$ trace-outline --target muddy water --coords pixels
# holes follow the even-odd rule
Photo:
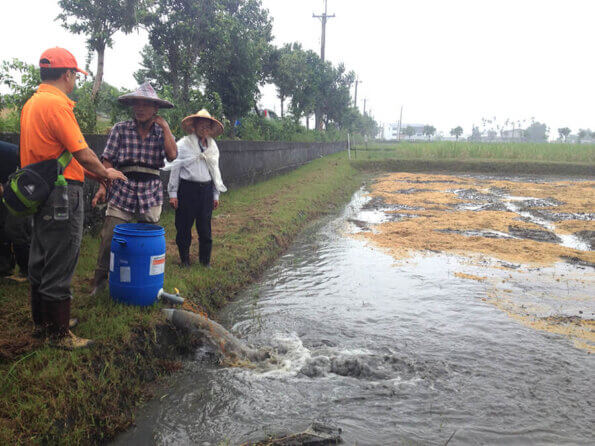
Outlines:
[[[286,254],[253,286],[228,307],[220,322],[250,344],[274,348],[278,363],[267,363],[252,369],[218,367],[213,352],[200,350],[172,385],[138,414],[137,426],[119,438],[115,444],[240,444],[280,433],[301,431],[314,420],[341,428],[345,444],[375,445],[392,444],[446,444],[491,444],[593,444],[595,357],[576,347],[567,335],[553,333],[520,323],[492,302],[482,267],[450,252],[412,255],[402,262],[354,235],[392,217],[364,206],[370,199],[360,190],[341,216],[318,223],[305,231]],[[575,275],[577,280],[568,291],[569,306],[559,305],[559,314],[566,317],[595,312],[593,300],[579,297],[594,283],[584,284],[584,266],[561,263],[540,270],[536,279],[510,279],[505,286],[530,300],[516,303],[529,306],[552,283],[544,278],[555,274]],[[515,268],[502,268],[506,275]]]

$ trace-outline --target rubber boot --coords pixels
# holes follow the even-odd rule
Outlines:
[[[34,329],[32,335],[35,338],[43,338],[46,336],[46,332],[44,324],[44,320],[42,308],[42,302],[40,297],[36,290],[32,286],[30,289],[30,299],[32,319],[34,324]]]
[[[44,308],[42,299],[38,292],[31,286],[30,293],[30,300],[32,313],[32,317],[34,324],[34,329],[32,335],[33,337],[38,339],[45,338],[47,334],[47,325],[48,319],[45,313],[46,308]],[[69,318],[69,329],[75,328],[78,324],[78,318]]]
[[[47,331],[50,337],[50,345],[53,347],[68,350],[72,350],[82,348],[86,348],[93,344],[92,340],[77,337],[69,330],[71,300],[67,299],[63,301],[42,301],[42,307],[45,311]]]

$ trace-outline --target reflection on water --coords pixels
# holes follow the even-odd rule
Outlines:
[[[119,438],[115,444],[239,444],[280,432],[300,432],[314,420],[342,428],[346,444],[376,445],[387,444],[444,444],[452,436],[449,444],[593,444],[593,356],[576,348],[565,336],[539,331],[518,323],[489,302],[489,291],[498,280],[505,288],[527,291],[525,306],[542,300],[530,298],[548,290],[547,271],[543,270],[541,288],[532,288],[515,269],[502,269],[503,277],[485,280],[480,267],[473,271],[465,259],[450,255],[416,256],[396,263],[392,257],[344,234],[357,229],[350,220],[361,220],[360,210],[368,198],[358,192],[341,217],[320,223],[305,231],[288,252],[257,283],[230,305],[222,316],[222,324],[249,343],[276,349],[279,365],[252,370],[218,367],[209,351],[199,351],[172,386],[140,413],[136,427]],[[573,299],[573,307],[560,306],[560,314],[574,315],[581,311],[593,311],[588,300]],[[566,264],[568,275],[575,274],[580,288],[580,271]],[[478,280],[460,277],[461,270],[474,272]]]

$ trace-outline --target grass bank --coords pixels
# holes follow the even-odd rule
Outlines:
[[[531,162],[595,164],[595,145],[590,145],[547,143],[489,143],[461,141],[457,142],[447,141],[441,142],[413,143],[409,142],[393,143],[371,143],[366,146],[360,145],[356,146],[356,155],[358,160],[383,160],[387,159],[428,160],[459,160],[466,161],[471,160],[484,161],[493,160],[522,161]]]
[[[357,147],[352,153],[352,163],[356,168],[375,171],[440,172],[472,172],[498,174],[532,174],[593,176],[595,171],[595,145],[510,143],[435,142],[429,143],[412,143],[404,142],[399,144],[375,143]]]
[[[157,306],[146,309],[133,308],[113,303],[106,294],[93,299],[87,296],[99,240],[88,234],[84,239],[74,282],[73,314],[81,319],[75,333],[97,340],[97,346],[87,351],[68,352],[55,350],[29,337],[32,327],[29,314],[27,285],[0,279],[0,288],[0,444],[31,443],[69,444],[102,442],[129,426],[133,419],[135,407],[150,397],[150,383],[180,367],[179,355],[189,348],[190,341],[165,323]],[[166,289],[179,288],[182,294],[212,314],[222,307],[233,295],[255,279],[275,259],[284,251],[297,233],[311,220],[323,214],[336,211],[338,205],[344,203],[361,182],[361,176],[346,159],[345,152],[317,160],[295,171],[259,184],[231,191],[222,195],[222,204],[213,217],[214,248],[211,270],[194,266],[188,269],[179,269],[172,212],[164,214],[162,219],[167,241]],[[196,239],[191,260],[197,261]]]

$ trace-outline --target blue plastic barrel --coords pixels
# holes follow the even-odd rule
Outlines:
[[[152,305],[156,301],[159,290],[163,288],[166,246],[164,228],[157,225],[142,223],[118,224],[114,230],[111,246],[109,284],[111,297],[117,301],[131,305],[146,306]]]

